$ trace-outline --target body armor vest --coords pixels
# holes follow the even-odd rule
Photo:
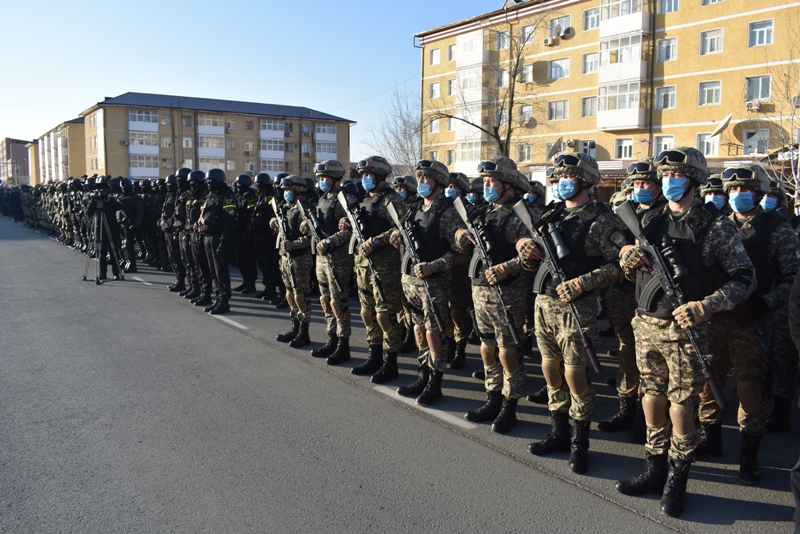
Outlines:
[[[492,265],[485,265],[477,248],[474,251],[469,270],[473,279],[473,284],[487,286],[489,285],[485,277],[485,270],[494,265],[508,261],[517,256],[515,244],[507,242],[505,236],[505,224],[513,213],[513,207],[520,198],[513,196],[496,209],[492,203],[483,217],[486,235],[490,243],[488,247]],[[498,285],[505,286],[512,284],[519,276],[513,275],[502,280]]]
[[[382,204],[386,196],[390,194],[398,194],[391,188],[385,185],[376,195],[368,195],[362,201],[359,208],[359,215],[363,226],[362,231],[365,239],[377,236],[389,230],[392,226],[390,221],[380,216],[378,206]]]
[[[316,211],[317,217],[320,223],[318,230],[320,237],[325,238],[329,237],[338,232],[338,227],[339,221],[336,217],[336,208],[340,205],[336,196],[332,192],[326,194],[320,198],[317,204]]]
[[[445,238],[440,237],[439,226],[442,215],[447,208],[452,205],[452,201],[443,196],[437,199],[429,210],[424,211],[421,206],[415,206],[411,215],[408,220],[408,229],[418,246],[417,254],[422,262],[430,262],[442,257],[449,251],[450,247],[449,241]],[[413,275],[413,261],[411,251],[406,250],[402,259],[402,272],[409,275]],[[429,278],[438,277],[442,273],[437,273]]]

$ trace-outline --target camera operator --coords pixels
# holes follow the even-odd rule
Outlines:
[[[118,211],[122,210],[122,206],[119,201],[110,195],[110,189],[105,177],[96,179],[94,187],[89,196],[85,214],[90,218],[96,215],[105,220],[93,219],[94,242],[102,242],[101,250],[98,258],[100,271],[99,279],[104,280],[107,276],[107,252],[111,251],[113,257],[118,257],[121,243],[120,230],[116,215]],[[120,266],[116,261],[112,261],[112,271],[114,275],[114,280],[120,280]],[[99,232],[99,240],[96,232]]]

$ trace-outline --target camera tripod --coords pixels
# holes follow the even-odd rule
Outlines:
[[[119,260],[104,212],[104,202],[97,199],[92,221],[92,230],[94,245],[93,253],[87,256],[83,278],[84,282],[88,279],[89,265],[93,256],[96,260],[95,279],[95,284],[99,285],[103,282],[100,276],[101,260],[106,253],[103,248],[104,239],[108,243],[114,265],[118,271],[120,280],[124,279],[122,271],[119,267]]]

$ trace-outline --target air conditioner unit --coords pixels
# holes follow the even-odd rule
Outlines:
[[[760,110],[761,106],[761,102],[759,101],[747,101],[746,104],[746,110],[749,111],[756,111]]]
[[[303,155],[305,156],[309,156],[312,154],[309,152],[303,152]]]
[[[792,106],[795,108],[800,108],[800,95],[796,96],[795,95],[792,99]]]
[[[228,133],[229,133],[233,130],[230,128],[225,128],[225,132]]]
[[[252,155],[252,151],[250,150],[245,150],[244,153],[245,156],[250,156]]]
[[[126,146],[130,143],[126,140],[122,140],[118,143],[123,146]]]
[[[291,131],[285,131],[285,137],[291,137],[292,133]]]
[[[554,46],[556,43],[556,38],[554,37],[548,37],[543,40],[544,47],[545,46]]]
[[[575,30],[571,27],[566,27],[561,31],[560,36],[561,37],[569,37],[573,35]]]
[[[566,139],[565,143],[567,147],[574,147],[576,143],[574,139]]]
[[[304,131],[303,134],[303,136],[309,136],[312,134],[308,131]]]

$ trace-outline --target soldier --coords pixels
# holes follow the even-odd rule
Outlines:
[[[756,164],[741,164],[724,170],[722,176],[724,189],[733,212],[729,219],[733,221],[750,259],[755,267],[757,287],[747,300],[738,304],[733,310],[717,313],[709,322],[710,353],[714,355],[711,363],[718,381],[721,385],[729,371],[734,371],[739,408],[737,417],[741,434],[739,478],[750,485],[760,482],[760,469],[757,457],[761,439],[765,433],[766,407],[762,397],[762,383],[766,371],[764,360],[767,356],[759,343],[759,335],[767,343],[773,312],[785,307],[794,278],[800,266],[797,241],[791,228],[780,214],[773,212],[764,212],[759,203],[762,195],[769,191],[769,179],[763,168]],[[701,395],[699,414],[701,438],[696,451],[698,457],[722,455],[721,410],[707,386]]]
[[[194,299],[200,295],[200,284],[197,278],[196,267],[191,247],[191,227],[187,228],[188,211],[191,203],[191,191],[188,179],[191,172],[190,168],[182,167],[175,174],[177,188],[175,194],[173,214],[171,218],[172,230],[178,245],[179,260],[182,265],[182,269],[185,274],[185,289],[179,292],[179,296],[189,299]]]
[[[649,303],[638,297],[653,277],[648,267],[652,262],[638,246],[625,246],[620,253],[621,265],[630,279],[636,276],[638,307],[633,323],[636,341],[637,364],[640,370],[644,396],[642,400],[647,426],[646,462],[645,471],[630,479],[617,481],[615,489],[630,496],[662,491],[661,512],[674,517],[683,514],[688,476],[699,438],[695,425],[695,416],[703,385],[699,356],[694,350],[685,330],[695,329],[701,351],[706,344],[706,321],[715,313],[732,309],[752,291],[756,280],[753,266],[731,222],[718,217],[716,209],[711,212],[703,200],[695,198],[695,192],[708,180],[708,169],[703,154],[691,147],[678,147],[660,152],[654,162],[662,182],[662,191],[669,203],[662,208],[649,210],[642,218],[643,234],[653,246],[663,250],[665,243],[674,242],[667,252],[678,263],[675,254],[681,257],[686,274],[676,282],[683,292],[687,303],[675,308],[663,290],[655,292]]]
[[[484,207],[487,204],[483,198],[483,181],[481,177],[478,177],[470,179],[470,189],[466,196],[466,198],[470,205],[480,208]]]
[[[360,204],[349,208],[349,215],[362,227],[353,230],[355,240],[359,241],[356,236],[360,235],[363,239],[355,250],[355,264],[356,280],[361,307],[361,316],[366,328],[369,355],[366,362],[352,369],[351,373],[358,375],[373,374],[371,381],[379,384],[398,378],[397,355],[400,346],[402,329],[396,317],[401,310],[402,292],[399,251],[390,244],[390,236],[394,227],[385,209],[391,202],[400,216],[404,216],[407,208],[401,197],[386,181],[392,171],[389,161],[380,156],[371,156],[357,162],[357,170],[362,178],[361,184],[366,193]],[[345,227],[353,225],[349,220],[344,223]]]
[[[706,203],[712,203],[722,213],[729,216],[732,212],[727,195],[723,187],[723,183],[720,174],[712,174],[705,185],[699,189],[699,193]]]
[[[409,386],[398,388],[397,393],[407,396],[417,396],[416,403],[425,406],[432,404],[442,398],[441,385],[444,371],[448,363],[443,344],[443,337],[451,325],[448,304],[448,293],[451,289],[450,270],[454,265],[457,254],[455,240],[456,231],[465,227],[453,206],[452,198],[446,193],[451,183],[451,177],[446,166],[439,161],[421,160],[416,164],[415,172],[418,183],[417,190],[423,202],[412,207],[406,218],[398,221],[402,227],[392,233],[392,242],[398,248],[404,243],[402,263],[402,287],[411,312],[414,332],[419,353],[419,379]]]
[[[163,235],[167,256],[170,266],[176,277],[176,283],[168,287],[169,292],[182,292],[186,290],[186,274],[185,267],[181,258],[179,237],[174,225],[174,219],[177,195],[178,195],[178,181],[176,175],[170,174],[166,179],[166,192],[162,206],[161,216],[159,220],[158,226]]]
[[[236,200],[227,185],[223,169],[210,169],[206,174],[206,183],[209,190],[202,205],[199,221],[199,230],[203,237],[204,248],[210,271],[214,281],[216,297],[215,302],[208,308],[204,310],[214,316],[230,312],[229,301],[231,294],[229,266],[231,253],[234,245],[237,208]]]
[[[279,283],[280,273],[278,268],[277,251],[275,244],[276,235],[269,226],[269,222],[275,215],[269,201],[276,195],[269,173],[259,173],[256,177],[255,182],[257,196],[251,221],[252,246],[255,250],[257,265],[261,272],[264,289],[256,293],[255,297],[270,302],[278,297],[276,289]]]
[[[470,214],[473,228],[478,235],[464,229],[457,231],[456,238],[460,251],[474,250],[471,271],[472,295],[475,306],[475,326],[481,339],[480,352],[483,363],[487,401],[482,407],[464,414],[466,419],[473,422],[493,421],[492,430],[503,435],[516,425],[516,407],[524,389],[525,371],[518,353],[525,310],[525,293],[529,290],[520,274],[522,270],[514,245],[520,238],[529,237],[529,233],[513,210],[513,206],[520,200],[515,189],[519,174],[515,162],[507,157],[499,156],[479,163],[478,170],[484,182],[483,195],[487,206]],[[486,250],[488,257],[484,260],[481,249]],[[474,239],[480,239],[483,243],[475,243]]]
[[[111,265],[114,280],[121,280],[120,267],[117,262],[113,260],[118,249],[119,237],[119,228],[116,213],[122,209],[121,205],[115,198],[110,195],[110,189],[106,180],[96,180],[93,193],[89,199],[86,209],[86,215],[93,221],[92,232],[100,232],[102,251],[98,258],[99,264],[99,279],[104,280],[107,276],[107,253],[111,254],[112,261]],[[104,216],[105,224],[101,225],[99,221],[92,219],[95,215],[101,215],[97,211],[99,203],[102,207],[101,209]],[[94,240],[98,241],[98,235],[93,235]]]
[[[595,159],[584,153],[557,155],[552,178],[558,180],[556,190],[563,203],[556,204],[542,216],[551,230],[543,233],[543,239],[551,240],[552,250],[559,244],[554,235],[557,228],[570,255],[560,260],[565,280],[560,283],[551,273],[538,278],[543,282],[534,290],[537,294],[535,306],[535,329],[537,342],[542,356],[542,371],[547,383],[548,395],[548,408],[551,414],[552,430],[543,440],[531,443],[529,450],[532,454],[539,455],[570,451],[569,466],[573,472],[584,473],[589,467],[589,430],[595,404],[594,392],[588,379],[589,356],[568,303],[573,303],[581,325],[589,330],[588,337],[596,344],[597,293],[619,276],[617,260],[620,249],[628,242],[608,210],[590,201],[589,192],[599,181],[600,173]],[[523,240],[518,246],[521,258],[534,262],[545,254],[529,240]],[[570,444],[569,418],[574,422],[575,434]]]
[[[135,248],[135,237],[140,229],[143,216],[142,203],[141,198],[134,193],[133,188],[133,181],[128,178],[122,179],[122,194],[120,198],[124,214],[123,225],[124,236],[123,251],[126,262],[124,272],[137,273],[137,258]]]
[[[240,174],[236,179],[234,185],[234,192],[239,208],[237,213],[236,238],[236,247],[239,270],[243,279],[242,283],[233,289],[244,294],[255,293],[258,273],[255,250],[253,246],[253,241],[251,223],[257,200],[257,193],[252,188],[252,178],[246,174]]]
[[[280,181],[285,203],[277,207],[278,211],[270,223],[274,232],[279,234],[280,270],[286,290],[285,295],[289,307],[292,320],[292,330],[277,336],[277,341],[287,343],[294,348],[301,348],[310,344],[309,331],[311,305],[309,297],[311,272],[313,267],[313,258],[311,252],[311,237],[303,233],[301,227],[304,219],[300,212],[303,208],[301,201],[308,189],[305,180],[297,175],[288,175]]]
[[[347,246],[351,239],[352,231],[340,227],[340,221],[346,218],[346,212],[337,197],[340,191],[346,190],[342,186],[342,180],[346,173],[344,166],[338,160],[325,160],[315,165],[314,171],[319,180],[318,186],[322,195],[316,206],[305,206],[315,215],[309,219],[312,225],[315,217],[319,224],[317,231],[320,240],[314,244],[317,253],[316,274],[320,292],[320,302],[325,318],[328,341],[324,346],[311,351],[312,357],[325,358],[328,365],[337,365],[350,360],[349,338],[351,334],[351,316],[348,300],[354,265],[353,258],[348,252]],[[345,193],[348,204],[354,204],[358,201],[353,194],[356,186],[348,180],[349,187]]]
[[[417,348],[414,333],[414,329],[411,317],[411,312],[405,295],[401,295],[401,306],[402,310],[398,315],[398,321],[401,326],[402,333],[400,346],[398,350],[399,353],[408,353],[413,351]],[[422,204],[422,197],[417,195],[417,185],[414,176],[407,175],[392,178],[392,186],[410,208],[417,204]]]
[[[211,295],[213,280],[205,250],[203,236],[200,231],[200,219],[202,210],[208,191],[208,187],[205,181],[206,172],[198,170],[189,173],[188,180],[191,191],[191,198],[187,206],[186,229],[190,236],[191,245],[195,268],[195,278],[199,285],[199,293],[190,299],[191,304],[198,306],[211,308],[213,303]]]

